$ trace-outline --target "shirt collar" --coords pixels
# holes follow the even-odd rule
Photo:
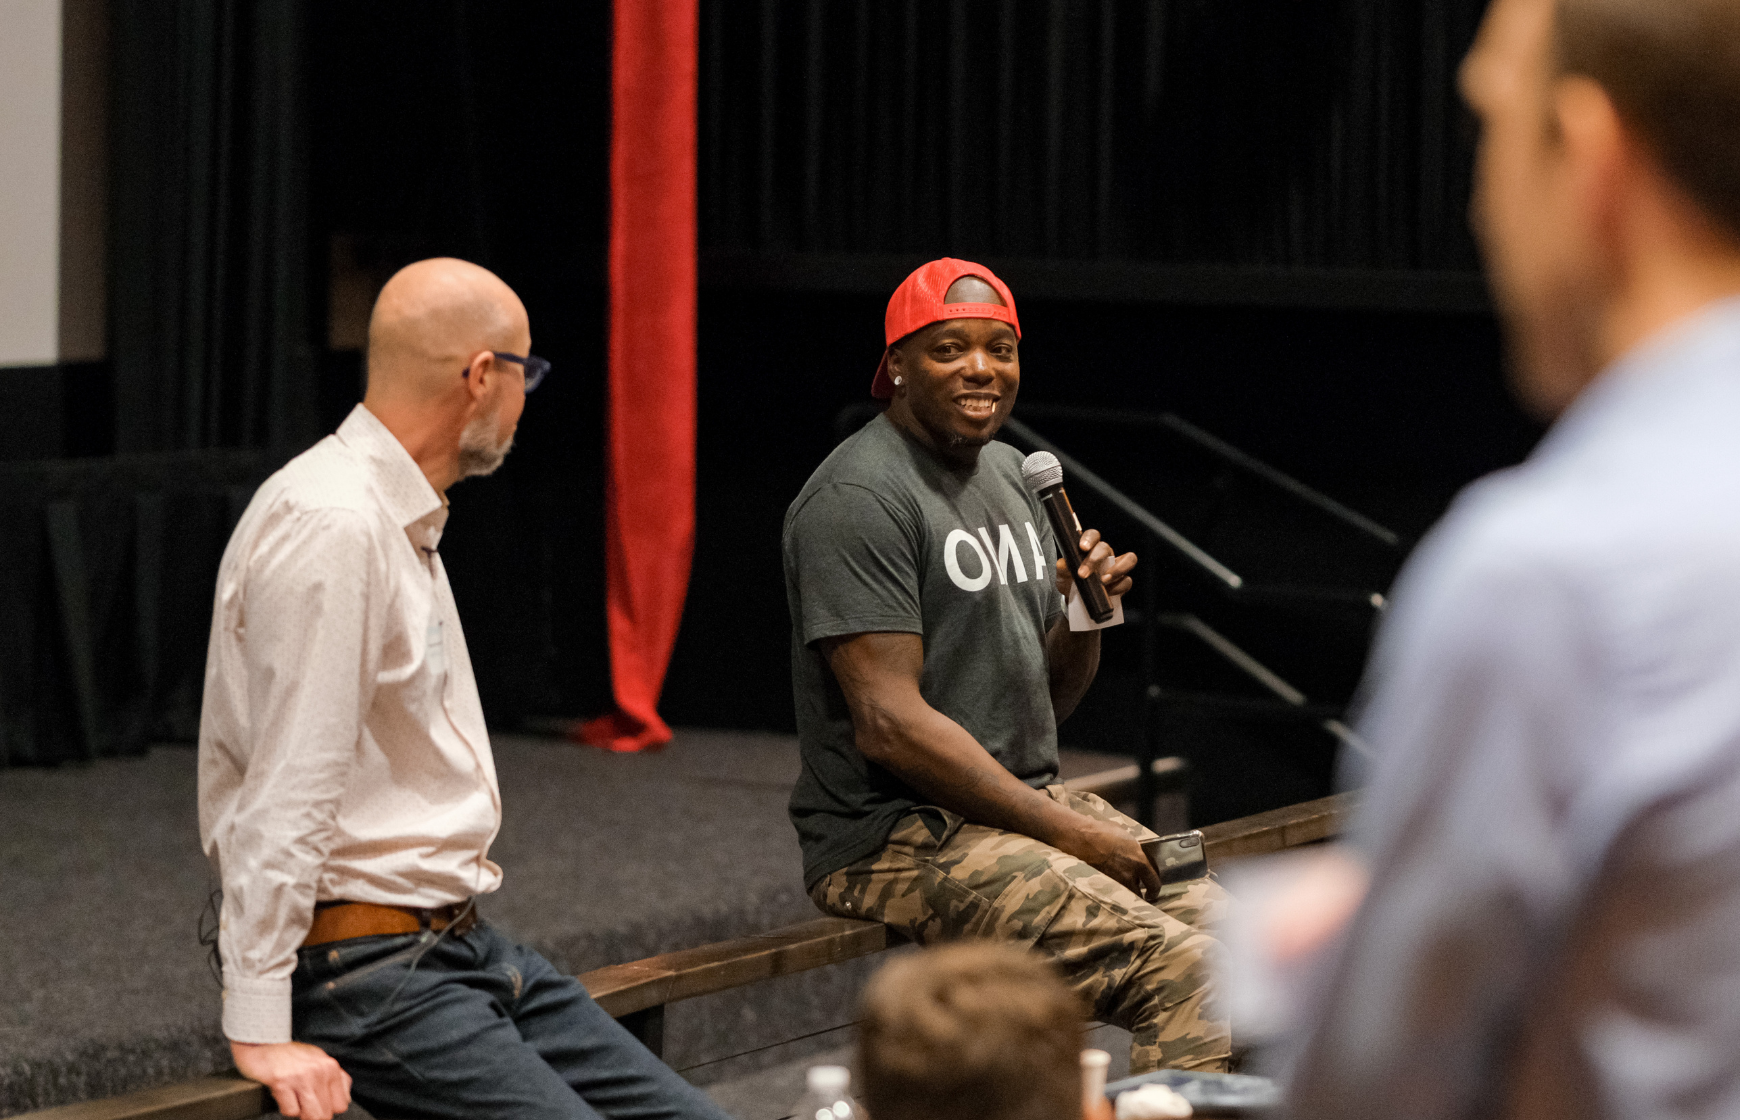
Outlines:
[[[1575,400],[1554,425],[1533,456],[1537,460],[1554,460],[1600,440],[1611,429],[1630,426],[1639,414],[1676,399],[1699,395],[1703,388],[1714,385],[1712,379],[1732,381],[1740,369],[1740,297],[1731,297],[1711,304],[1642,342],[1610,365]]]
[[[447,506],[445,496],[436,492],[407,450],[384,424],[360,402],[336,431],[337,438],[363,459],[376,491],[392,519],[404,529],[423,521],[431,522],[437,539],[446,520]]]

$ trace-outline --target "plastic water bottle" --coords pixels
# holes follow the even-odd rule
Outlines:
[[[1086,1116],[1094,1118],[1105,1103],[1105,1089],[1110,1061],[1110,1054],[1104,1050],[1089,1048],[1081,1050],[1080,1059],[1083,1079],[1084,1111]]]
[[[850,1072],[845,1066],[823,1065],[810,1068],[806,1075],[806,1092],[793,1111],[793,1120],[860,1120],[858,1107],[849,1094]]]

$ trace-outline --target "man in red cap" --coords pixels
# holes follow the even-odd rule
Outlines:
[[[1098,631],[1071,631],[1062,608],[1070,579],[1039,503],[1022,479],[1020,452],[994,439],[1018,395],[1020,329],[1011,292],[984,266],[945,257],[915,270],[891,297],[885,323],[886,351],[871,388],[889,409],[829,455],[789,508],[782,539],[793,634],[794,693],[804,766],[790,803],[811,898],[827,913],[882,921],[921,943],[971,936],[1016,941],[1048,957],[1102,1018],[1133,1030],[1132,1072],[1164,1067],[1223,1070],[1230,1052],[1229,1028],[1208,1001],[1205,925],[1223,898],[1209,880],[1163,891],[1138,842],[1153,835],[1094,796],[1070,792],[1057,782],[1057,723],[1071,712],[1096,674]],[[1092,528],[1083,533],[1084,571],[1117,596],[1129,590],[1135,555],[1119,555]]]

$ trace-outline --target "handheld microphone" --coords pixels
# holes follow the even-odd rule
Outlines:
[[[1023,480],[1036,495],[1045,509],[1065,559],[1070,562],[1070,571],[1089,617],[1096,623],[1104,623],[1113,617],[1114,610],[1103,584],[1095,572],[1084,578],[1078,574],[1085,558],[1080,546],[1082,527],[1062,487],[1063,470],[1055,455],[1044,450],[1028,455],[1022,466]]]

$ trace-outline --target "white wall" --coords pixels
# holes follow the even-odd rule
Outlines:
[[[0,0],[0,140],[0,366],[51,364],[59,359],[59,309],[61,50],[61,0]]]

